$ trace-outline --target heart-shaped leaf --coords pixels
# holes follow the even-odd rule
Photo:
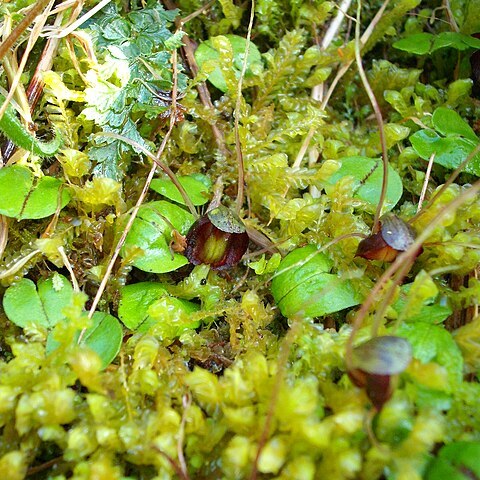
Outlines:
[[[475,144],[469,140],[459,137],[441,137],[433,130],[424,129],[417,132],[409,138],[414,149],[421,158],[428,160],[432,154],[435,154],[434,162],[449,169],[456,169],[460,164],[471,152],[475,148]],[[466,167],[466,171],[470,173],[475,173],[479,168],[480,155],[477,155]]]
[[[192,321],[188,319],[189,314],[199,309],[198,305],[188,301],[169,296],[164,286],[160,283],[148,282],[142,282],[125,286],[121,290],[121,299],[119,304],[118,313],[119,317],[127,328],[141,332],[147,331],[154,325],[158,323],[170,323],[169,328],[174,329],[176,334],[187,328],[198,328],[200,321]],[[172,321],[173,316],[177,321]]]
[[[58,179],[52,177],[46,176],[36,179],[30,169],[26,167],[18,165],[1,168],[0,170],[0,214],[19,219],[38,219],[50,216],[56,211],[58,207],[62,208],[66,206],[70,199],[70,194],[66,189],[62,189],[62,182]]]
[[[107,367],[117,355],[121,347],[123,339],[123,331],[120,322],[113,316],[104,312],[95,312],[92,317],[92,325],[84,331],[80,345],[85,345],[96,353],[100,357],[103,369]],[[47,336],[46,350],[47,354],[54,352],[61,344],[55,337],[55,329]],[[78,330],[74,337],[74,342],[77,343],[81,332]],[[87,315],[85,311],[84,315]]]
[[[468,480],[480,478],[480,442],[475,442],[459,441],[442,447],[438,453],[438,457],[432,460],[428,467],[425,477],[426,480]]]
[[[229,43],[233,54],[233,63],[232,67],[235,77],[239,79],[246,48],[246,39],[236,35],[227,35],[218,37],[212,37],[208,40],[200,44],[195,53],[195,59],[200,69],[208,61],[213,70],[209,73],[208,79],[214,86],[225,93],[228,89],[224,74],[222,70],[225,66],[221,51],[215,47],[215,39],[222,40],[225,38]],[[254,70],[258,70],[263,68],[261,55],[256,45],[250,42],[247,63],[246,78],[252,76]]]
[[[478,138],[473,130],[470,126],[458,113],[451,109],[443,107],[439,107],[434,112],[432,116],[432,123],[435,129],[440,133],[445,136],[459,135],[474,142],[478,142]]]
[[[361,299],[349,280],[343,279],[331,272],[334,262],[324,253],[317,253],[317,248],[313,245],[308,245],[291,252],[282,260],[272,281],[272,294],[282,314],[288,318],[298,314],[308,317],[317,317],[344,309],[360,303]]]
[[[329,193],[337,182],[344,177],[350,177],[354,179],[353,190],[353,196],[365,202],[366,206],[369,211],[375,211],[377,205],[380,199],[383,176],[383,168],[381,160],[358,156],[346,157],[341,159],[341,166],[327,181],[326,191]],[[399,174],[389,165],[388,174],[388,184],[385,201],[384,211],[389,211],[395,206],[401,197],[403,192],[403,186]]]
[[[24,278],[7,289],[3,301],[3,305],[5,312],[10,320],[18,326],[23,328],[29,324],[33,323],[48,328],[52,327],[65,318],[62,313],[62,309],[71,304],[72,300],[73,289],[69,281],[63,276],[59,274],[55,274],[46,280],[39,280],[37,286],[33,281]]]
[[[95,312],[92,317],[93,325],[86,330],[81,342],[99,355],[102,362],[102,368],[106,368],[118,354],[123,340],[123,333],[122,328],[118,320],[114,317],[104,312]]]
[[[184,188],[193,204],[193,205],[198,206],[203,205],[208,202],[210,197],[209,193],[211,186],[211,182],[209,178],[201,174],[179,177],[178,176],[178,181]],[[168,198],[185,206],[185,201],[177,188],[169,178],[161,178],[152,180],[150,187],[155,191]]]
[[[412,34],[394,43],[392,46],[400,50],[415,54],[422,55],[431,53],[442,48],[450,47],[462,51],[469,48],[476,49],[480,49],[480,39],[457,32],[442,32],[436,35],[428,33],[420,33]]]
[[[121,256],[125,257],[129,252],[138,249],[142,250],[133,258],[133,265],[138,268],[147,272],[162,273],[175,270],[188,263],[187,259],[182,255],[173,252],[169,245],[172,239],[172,225],[180,234],[186,234],[194,221],[193,215],[177,205],[164,201],[157,201],[143,205],[140,209],[121,251]]]

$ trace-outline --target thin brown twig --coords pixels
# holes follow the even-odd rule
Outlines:
[[[460,30],[454,16],[450,5],[450,1],[448,0],[444,0],[445,7],[447,14],[449,23],[451,27],[454,32],[460,32]]]
[[[183,44],[182,51],[193,77],[195,77],[198,73],[198,66],[194,57],[195,45],[193,41],[185,34],[183,38]],[[221,130],[215,123],[210,123],[214,138],[218,148],[224,157],[230,157],[231,153],[226,144],[223,132]],[[208,89],[205,82],[201,82],[196,87],[199,94],[200,100],[204,107],[213,112],[215,111]],[[172,0],[164,0],[165,7],[171,10],[178,8]],[[176,24],[181,29],[187,21],[187,16],[186,18],[177,20]],[[206,5],[199,9],[203,13],[206,9]],[[190,17],[194,14],[191,14]]]
[[[338,11],[336,16],[329,26],[322,40],[321,49],[325,51],[328,47],[335,37],[345,17],[347,11],[351,4],[351,0],[343,0],[342,4],[338,7]],[[292,166],[293,170],[300,168],[301,163],[309,147],[312,138],[316,130],[312,127],[308,132]],[[313,100],[322,101],[324,91],[325,83],[316,85],[312,88],[311,97]],[[314,164],[318,156],[318,152],[316,148],[312,147],[309,152],[309,164]]]
[[[15,91],[16,90],[30,53],[34,46],[41,32],[41,30],[46,22],[50,11],[55,0],[50,0],[45,11],[38,15],[39,19],[35,21],[35,24],[30,35],[19,66],[11,83],[9,92],[0,108],[0,119],[4,114],[6,109]]]
[[[153,445],[153,449],[155,450],[166,459],[180,479],[183,480],[190,480],[188,476],[185,476],[185,474],[182,470],[181,468],[175,461],[172,457],[155,445]]]
[[[421,192],[419,200],[417,209],[417,213],[422,209],[422,205],[425,197],[428,186],[428,184],[430,177],[431,171],[434,161],[435,157],[435,153],[433,153],[430,157],[428,163],[424,181]]]
[[[334,91],[340,80],[346,73],[355,60],[351,59],[340,67],[326,94],[323,99],[319,109],[324,111]],[[364,46],[373,33],[375,27],[378,23],[383,15],[386,8],[391,0],[385,0],[380,8],[361,37],[361,42]],[[301,146],[300,150],[293,164],[299,167],[307,150],[316,128],[312,127],[309,131]]]
[[[70,275],[72,284],[73,285],[73,289],[76,293],[80,291],[79,285],[77,280],[72,266],[63,246],[61,246],[57,249],[61,257],[65,267],[66,267]]]
[[[0,61],[4,57],[6,53],[10,51],[14,44],[23,32],[30,26],[38,15],[40,15],[45,6],[51,1],[49,0],[38,0],[32,7],[29,11],[21,21],[14,29],[10,34],[6,40],[0,44]]]
[[[131,228],[140,208],[146,197],[158,163],[153,162],[141,193],[131,213],[127,223],[116,245],[103,277],[89,311],[88,318],[92,318],[104,292],[116,261],[120,253],[120,251]],[[170,124],[169,128],[157,152],[156,157],[159,162],[163,154],[174,127],[176,118],[177,81],[178,72],[177,69],[177,53],[175,49],[172,55],[173,82]],[[78,341],[80,343],[86,330],[85,327],[81,332]]]
[[[236,203],[236,212],[239,214],[244,201],[245,173],[244,166],[244,162],[239,132],[240,110],[241,110],[242,90],[243,81],[247,68],[247,64],[249,52],[251,35],[255,12],[255,0],[252,0],[251,5],[250,17],[249,22],[246,41],[244,57],[240,76],[237,88],[237,95],[234,116],[235,145],[238,170],[238,179]]]
[[[355,56],[360,77],[373,108],[378,127],[382,153],[382,158],[383,172],[381,192],[374,219],[372,231],[376,233],[379,227],[381,213],[385,199],[388,183],[388,168],[389,166],[386,139],[384,128],[383,117],[378,102],[372,89],[369,83],[363,67],[361,55],[360,25],[361,9],[361,0],[358,0],[357,7],[357,14],[355,34]]]
[[[191,20],[195,18],[203,13],[215,4],[216,0],[211,0],[197,10],[193,12],[185,17],[184,17],[179,20],[179,24],[182,26],[189,22]]]
[[[59,39],[52,38],[47,40],[34,73],[30,81],[25,95],[26,101],[29,107],[25,107],[25,113],[33,114],[37,104],[42,94],[44,86],[43,73],[51,69],[53,63],[53,59],[59,46]],[[9,139],[4,146],[4,157],[3,161],[6,163],[12,156],[16,149],[15,144]],[[54,25],[60,26],[63,20],[63,12],[60,12],[55,20]],[[31,117],[25,123],[32,121]],[[15,89],[18,94],[20,89]],[[8,59],[6,56],[4,62]],[[23,89],[21,91],[23,94]]]
[[[26,474],[27,478],[29,476],[35,475],[53,466],[60,461],[63,460],[63,456],[60,456],[55,458],[38,465],[31,467],[27,470]]]
[[[52,68],[54,58],[58,49],[60,40],[55,38],[49,38],[46,43],[36,67],[35,71],[30,81],[26,92],[31,112],[35,109],[44,87],[43,74]],[[57,16],[53,25],[59,27],[62,23],[64,14],[61,11]]]
[[[452,173],[447,180],[434,195],[428,202],[426,206],[416,213],[409,221],[409,223],[412,223],[427,211],[435,202],[447,189],[456,179],[462,172],[466,166],[480,151],[480,143],[460,164]]]
[[[113,0],[101,0],[100,2],[75,21],[58,31],[54,31],[50,32],[48,36],[51,37],[62,38],[67,36],[79,27]]]
[[[3,257],[3,256],[6,246],[8,242],[8,231],[9,233],[8,224],[8,219],[5,215],[0,215],[0,261]],[[2,162],[0,162],[0,163],[0,168],[4,167]]]
[[[367,298],[363,303],[355,316],[352,327],[352,331],[347,341],[346,348],[346,359],[347,369],[352,369],[352,352],[354,339],[364,320],[370,309],[378,297],[382,288],[391,277],[407,263],[411,266],[413,263],[412,258],[416,257],[418,250],[426,240],[441,219],[459,207],[469,199],[480,192],[480,179],[468,189],[463,192],[441,210],[421,232],[407,250],[401,253],[383,274],[375,285]],[[372,332],[378,331],[378,320],[372,326]],[[399,275],[398,281],[402,280]],[[404,274],[408,273],[408,269],[405,273]]]

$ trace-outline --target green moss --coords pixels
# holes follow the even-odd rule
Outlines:
[[[44,74],[45,96],[33,114],[40,127],[48,119],[66,145],[51,161],[17,153],[5,169],[0,229],[0,267],[0,478],[105,479],[279,479],[283,480],[426,479],[446,458],[434,459],[439,445],[479,442],[478,376],[480,361],[478,318],[458,329],[458,318],[470,319],[477,310],[480,285],[475,273],[480,260],[480,202],[473,196],[454,209],[450,208],[478,178],[477,157],[447,188],[441,189],[453,170],[478,144],[480,111],[468,64],[477,40],[451,34],[452,19],[446,9],[418,9],[418,0],[391,1],[362,52],[363,64],[383,115],[390,169],[385,210],[392,210],[422,234],[434,223],[419,255],[402,284],[388,281],[378,293],[355,339],[355,347],[371,338],[371,326],[375,324],[379,334],[406,337],[413,348],[413,361],[392,380],[392,397],[376,412],[364,390],[355,386],[348,376],[347,345],[358,310],[389,266],[355,257],[360,239],[370,233],[380,193],[382,173],[380,134],[354,63],[323,105],[339,70],[354,58],[354,38],[346,20],[328,47],[320,44],[338,10],[332,1],[256,0],[248,66],[240,93],[237,80],[242,68],[250,4],[226,0],[206,5],[196,0],[179,0],[179,11],[167,11],[154,1],[106,6],[59,46],[51,71]],[[249,254],[235,267],[219,273],[204,265],[191,266],[182,252],[184,238],[195,219],[171,180],[162,173],[148,190],[90,320],[89,310],[152,167],[140,148],[156,152],[169,133],[175,61],[177,65],[178,96],[175,124],[159,160],[176,173],[202,216],[211,197],[233,211],[238,183],[237,154],[241,150],[245,173],[246,197],[237,210],[251,238]],[[181,17],[191,42],[215,47],[215,55],[201,59],[198,76],[181,50],[182,36],[173,25]],[[451,2],[452,14],[463,35],[476,31],[469,2]],[[31,193],[47,181],[54,185],[44,214],[20,215],[25,206],[41,206]],[[416,38],[431,39],[439,49],[426,54],[392,47],[412,44]],[[0,12],[19,22],[29,1],[15,1],[0,7]],[[382,2],[362,2],[361,33],[365,32]],[[32,77],[42,44],[37,44],[26,67],[25,78]],[[7,168],[29,179],[28,189],[11,181]],[[432,153],[432,135],[440,142],[427,183],[427,165]],[[122,134],[130,143],[99,135],[102,131]],[[415,217],[424,184],[426,209]],[[11,84],[5,69],[0,79],[3,86]]]

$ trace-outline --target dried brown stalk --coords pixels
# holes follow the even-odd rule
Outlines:
[[[131,228],[140,208],[146,197],[157,167],[157,163],[153,162],[141,193],[131,213],[127,223],[115,247],[103,277],[89,311],[88,317],[91,318],[94,314],[107,285],[109,279],[113,270],[114,265],[120,253],[120,251]],[[159,162],[164,152],[176,122],[177,94],[178,94],[177,85],[177,78],[178,74],[177,65],[177,53],[175,50],[172,55],[173,83],[170,125],[157,152],[156,157]],[[86,330],[87,329],[83,329],[77,342],[80,343]]]
[[[380,223],[380,218],[387,191],[388,183],[388,167],[389,167],[387,146],[382,113],[381,112],[378,102],[370,85],[362,65],[360,32],[361,2],[362,1],[358,0],[357,13],[355,43],[355,56],[358,68],[358,71],[366,92],[373,108],[378,127],[382,153],[383,174],[381,191],[379,201],[376,210],[372,230],[375,234],[378,231]]]
[[[14,29],[5,41],[0,44],[0,60],[9,52],[17,40],[20,36],[34,21],[36,17],[40,15],[45,7],[51,0],[38,0],[28,12],[22,20]]]

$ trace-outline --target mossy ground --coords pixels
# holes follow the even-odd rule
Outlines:
[[[360,34],[368,35],[360,51],[369,84],[382,113],[387,151],[382,152],[378,123],[355,64],[355,4],[328,44],[322,43],[338,12],[338,1],[256,0],[251,32],[248,27],[252,4],[225,0],[206,4],[196,0],[169,2],[111,2],[72,34],[61,38],[45,74],[42,100],[33,112],[39,136],[49,136],[50,123],[65,141],[59,154],[46,160],[18,149],[2,170],[21,164],[36,176],[60,179],[71,200],[63,209],[54,196],[37,207],[48,214],[27,217],[7,212],[12,197],[0,199],[1,296],[8,299],[25,278],[33,281],[25,306],[34,301],[43,308],[42,319],[0,311],[0,479],[292,479],[439,480],[430,463],[442,445],[480,441],[480,332],[478,279],[480,212],[477,157],[443,189],[457,165],[478,145],[480,106],[469,60],[475,48],[464,38],[480,31],[479,2],[400,0],[383,8],[379,1],[362,1]],[[187,190],[199,214],[206,212],[204,197],[215,198],[241,215],[251,238],[249,252],[237,266],[219,273],[202,264],[194,267],[181,255],[183,237],[195,220],[159,166],[163,186],[141,193],[152,170],[152,159],[143,153],[161,151],[158,160],[180,177],[191,175]],[[413,362],[395,381],[393,396],[378,413],[363,390],[354,386],[347,375],[346,349],[355,324],[357,342],[368,340],[372,332],[405,337],[413,347]],[[377,283],[389,265],[354,257],[360,240],[371,232],[381,188],[383,152],[388,156],[391,171],[384,209],[393,211],[425,236],[422,254],[410,265],[411,255],[381,284]],[[446,31],[457,35],[441,48],[417,55],[412,47],[394,48],[393,43],[423,32],[437,38]],[[40,36],[29,55],[15,99],[25,113],[26,91],[46,42]],[[14,80],[30,29],[20,34],[20,48],[4,54],[1,83],[7,90]],[[4,39],[35,1],[14,1],[0,5]],[[86,314],[95,310],[123,320],[118,348],[110,349],[114,335],[91,323]],[[415,142],[425,129],[435,134],[443,149],[431,166]],[[62,29],[95,6],[95,1],[86,1],[81,12],[70,8],[54,16]],[[242,77],[243,57],[236,49],[248,35],[255,50]],[[219,51],[211,58],[194,60],[195,45],[207,41]],[[67,282],[72,283],[54,315],[46,307]],[[243,161],[245,195],[239,195],[239,160]],[[441,126],[442,108],[459,114]],[[137,202],[143,204],[133,225],[128,224]],[[115,250],[125,231],[130,232],[122,249]],[[362,314],[361,303],[372,300],[372,307]],[[48,277],[50,286],[42,298],[41,289]],[[381,287],[373,299],[368,296],[376,285]],[[221,81],[207,81],[215,70]],[[178,31],[180,18],[187,36]]]

